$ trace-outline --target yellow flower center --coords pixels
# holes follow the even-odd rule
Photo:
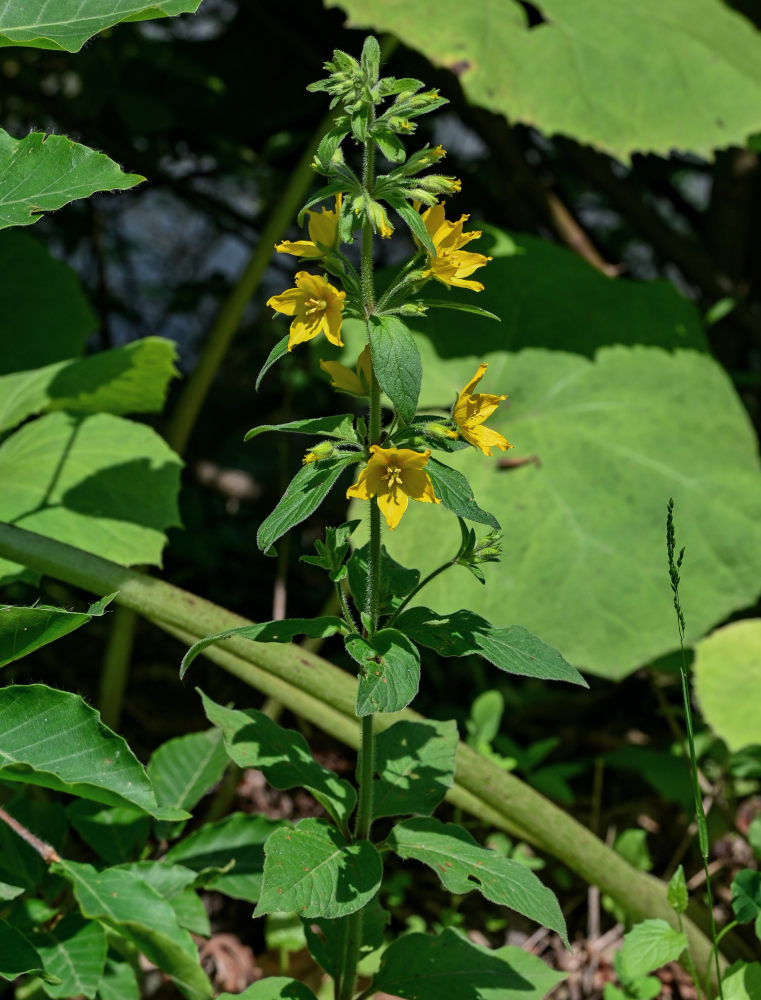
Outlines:
[[[401,486],[402,484],[401,468],[397,466],[389,466],[383,477],[387,482],[390,489],[392,489],[397,486]]]
[[[307,315],[325,311],[327,307],[327,303],[325,299],[318,299],[313,297],[305,300],[306,311]]]

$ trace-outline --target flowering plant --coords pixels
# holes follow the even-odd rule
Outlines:
[[[460,894],[479,888],[483,895],[565,935],[565,923],[554,896],[527,867],[484,848],[460,827],[431,817],[454,778],[455,725],[388,718],[406,708],[419,690],[422,646],[442,656],[477,655],[509,673],[585,684],[559,653],[519,626],[497,628],[467,609],[444,615],[412,602],[432,578],[459,564],[485,583],[482,565],[500,560],[500,527],[493,515],[478,506],[466,477],[434,455],[474,446],[485,455],[512,447],[500,433],[484,425],[506,395],[474,392],[488,370],[484,362],[459,393],[449,415],[417,413],[423,368],[416,343],[403,318],[437,307],[464,308],[459,303],[426,298],[430,281],[479,292],[483,283],[470,277],[491,258],[464,248],[482,234],[464,229],[468,216],[448,220],[443,199],[461,190],[458,178],[428,171],[446,155],[441,145],[408,153],[402,139],[415,132],[415,119],[444,105],[444,99],[417,80],[381,77],[379,43],[370,36],[358,60],[338,50],[326,65],[329,75],[309,88],[329,93],[339,114],[318,147],[313,166],[327,181],[299,213],[307,221],[309,240],[283,241],[274,248],[318,269],[297,271],[294,286],[268,300],[273,310],[292,318],[289,333],[273,348],[262,374],[296,346],[324,334],[331,346],[342,347],[341,327],[346,316],[363,319],[368,340],[351,368],[336,360],[320,361],[334,388],[355,398],[367,412],[315,417],[251,430],[246,439],[271,430],[316,436],[280,502],[258,530],[258,545],[267,553],[288,530],[312,514],[346,470],[358,465],[346,494],[369,519],[369,543],[350,551],[359,518],[329,529],[307,561],[326,570],[335,585],[338,615],[250,625],[204,639],[189,650],[182,669],[208,644],[235,634],[263,642],[340,635],[358,673],[355,712],[361,726],[356,788],[309,758],[301,736],[281,730],[259,712],[226,709],[204,698],[207,715],[223,732],[232,759],[259,767],[278,788],[302,785],[314,794],[332,821],[310,818],[275,831],[266,842],[262,889],[256,914],[295,910],[304,920],[309,949],[335,983],[336,1000],[379,993],[438,1000],[440,974],[468,975],[469,987],[452,986],[449,997],[480,998],[479,976],[489,983],[489,996],[507,996],[515,981],[513,948],[490,952],[448,931],[438,936],[408,934],[386,948],[378,971],[367,987],[357,987],[358,959],[382,946],[386,916],[378,901],[385,851],[431,866],[447,889]],[[460,524],[460,541],[452,556],[425,578],[391,560],[381,543],[382,527],[397,531],[411,500],[448,509]],[[373,238],[390,239],[400,223],[409,231],[415,250],[380,296],[375,293]],[[343,147],[352,142],[362,150],[361,173],[355,172]],[[382,838],[373,834],[377,820],[408,816],[383,829]],[[541,973],[521,957],[521,976]],[[389,164],[386,174],[376,172],[377,153]],[[350,248],[359,234],[358,268]],[[475,305],[467,310],[497,319]]]

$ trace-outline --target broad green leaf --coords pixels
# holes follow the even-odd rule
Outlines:
[[[356,704],[356,715],[361,717],[378,712],[397,712],[406,707],[414,698],[418,691],[420,679],[420,657],[417,648],[403,633],[395,629],[386,628],[379,631],[371,638],[364,638],[356,633],[345,637],[346,650],[360,666]]]
[[[84,799],[78,799],[66,808],[69,821],[83,841],[88,844],[103,861],[110,865],[116,865],[135,859],[146,845],[151,829],[151,818],[144,811],[128,806],[110,806]],[[159,801],[159,805],[163,807],[172,804]]]
[[[112,868],[99,872],[90,865],[67,861],[54,864],[53,870],[69,880],[80,908],[84,916],[97,920],[121,934],[171,977],[183,994],[191,1000],[206,1000],[214,995],[211,986],[199,963],[197,951],[190,934],[180,927],[170,904],[142,879],[129,871]]]
[[[140,1000],[140,993],[134,970],[128,962],[122,960],[114,953],[108,955],[105,968],[98,990],[98,1000]]]
[[[280,790],[301,786],[310,791],[321,805],[328,810],[341,825],[345,825],[355,805],[356,793],[351,785],[317,762],[312,755],[304,737],[296,731],[284,729],[264,714],[253,709],[245,711],[225,708],[201,693],[208,720],[222,729],[227,752],[233,761],[241,767],[254,767],[260,769],[269,783]]]
[[[334,438],[356,442],[360,441],[354,429],[354,416],[350,414],[342,414],[298,420],[283,424],[268,424],[260,425],[248,431],[243,440],[248,441],[265,432],[272,431],[316,435],[328,438]]]
[[[164,860],[189,868],[198,873],[203,885],[228,896],[254,903],[260,895],[264,860],[264,842],[280,824],[261,815],[234,813],[219,822],[206,824],[170,848]]]
[[[761,963],[755,962],[749,963],[739,959],[726,971],[722,979],[722,983],[724,1000],[756,1000],[761,994]]]
[[[494,515],[481,509],[475,501],[474,492],[466,477],[460,472],[440,462],[434,458],[430,458],[425,469],[431,480],[436,497],[440,500],[442,506],[460,517],[496,528],[501,527]]]
[[[463,828],[451,823],[445,825],[432,817],[404,820],[391,830],[386,842],[401,858],[419,860],[433,869],[446,889],[457,894],[465,894],[477,888],[490,901],[503,905],[556,932],[567,942],[565,922],[554,894],[541,883],[535,874],[524,865],[481,846]]]
[[[632,152],[655,152],[666,156],[674,149],[692,152],[710,159],[712,150],[734,144],[744,146],[748,135],[761,129],[761,39],[750,23],[718,0],[672,0],[665,6],[654,0],[615,7],[601,0],[536,0],[542,23],[531,26],[525,8],[516,0],[486,0],[472,7],[450,0],[437,3],[434,17],[423,0],[388,0],[380,5],[370,0],[326,0],[326,7],[339,6],[351,16],[350,25],[396,35],[438,65],[455,71],[469,101],[549,134],[566,134],[627,161]]]
[[[656,970],[669,962],[678,960],[687,945],[686,935],[674,929],[664,919],[649,919],[636,924],[625,936],[620,958],[621,968],[627,979],[636,979]]]
[[[731,751],[737,751],[747,746],[761,743],[761,618],[742,620],[725,625],[696,644],[693,668],[695,691],[703,716],[713,732],[723,740]],[[685,584],[689,575],[690,549],[688,546],[684,573]],[[690,608],[682,598],[685,608]]]
[[[758,870],[742,869],[737,874],[733,880],[731,888],[732,894],[732,908],[738,923],[747,923],[758,919],[761,912],[761,874]]]
[[[688,895],[686,881],[683,866],[680,864],[669,881],[668,890],[668,902],[672,909],[678,914],[684,913],[687,907],[688,901]]]
[[[222,993],[218,995],[217,1000],[316,1000],[314,993],[303,984],[295,980],[284,977],[268,977],[253,984],[239,994]]]
[[[0,751],[0,776],[3,780],[37,785],[111,805],[133,805],[158,818],[175,819],[183,818],[188,814],[159,806],[145,771],[122,738],[113,733],[101,723],[97,712],[88,706],[79,696],[37,684],[7,686],[0,690],[0,731],[3,735]]]
[[[411,813],[430,815],[453,784],[458,737],[456,723],[452,721],[423,721],[415,722],[400,720],[376,735],[375,754],[375,766],[379,778],[374,782],[373,801],[373,817],[394,816]]]
[[[208,646],[233,636],[239,636],[260,642],[291,642],[294,637],[302,635],[312,638],[323,638],[347,631],[347,626],[343,620],[334,616],[326,616],[312,619],[286,619],[238,627],[200,640],[191,647],[183,658],[180,669],[180,678],[182,679],[195,658]]]
[[[131,188],[145,179],[141,175],[123,173],[117,164],[104,155],[59,135],[33,132],[18,141],[0,128],[0,229],[18,225],[31,225],[45,213],[59,208],[74,200],[85,198],[98,191]],[[0,26],[4,16],[0,12]]]
[[[317,918],[312,918],[303,922],[303,929],[309,951],[313,958],[334,980],[338,978],[344,962],[346,924],[342,921]],[[385,927],[390,923],[390,914],[384,910],[376,895],[363,910],[359,951],[360,962],[383,945]]]
[[[288,345],[291,334],[286,334],[273,348],[267,358],[256,379],[255,388],[258,393],[262,379],[267,372],[274,364],[288,353]]]
[[[220,780],[229,761],[219,729],[215,728],[202,732],[192,733],[169,740],[160,746],[152,755],[147,766],[148,776],[152,783],[156,797],[161,805],[190,811],[206,793]]]
[[[132,21],[176,15],[197,10],[202,0],[157,0],[147,3],[143,0],[57,0],[54,4],[41,0],[6,0],[0,15],[0,45],[23,46],[77,52],[87,40],[96,34],[123,21]]]
[[[174,343],[154,336],[124,346],[83,358],[62,361],[29,371],[22,371],[0,376],[0,431],[8,430],[31,415],[48,410],[64,410],[77,413],[107,412],[119,414],[159,412],[163,407],[169,382],[176,373],[175,364],[176,349]]]
[[[40,975],[44,975],[44,968],[42,960],[39,954],[21,933],[5,921],[0,918],[0,978],[12,980],[21,975],[32,973]]]
[[[163,860],[159,861],[144,860],[122,865],[120,867],[141,879],[169,903],[175,913],[179,926],[202,936],[209,936],[210,928],[208,916],[202,902],[193,888],[197,880],[197,873],[190,868]]]
[[[56,607],[41,605],[33,607],[19,607],[7,605],[0,605],[0,667],[31,653],[38,648],[66,635],[90,621],[93,616],[102,616],[115,594],[95,603],[85,613],[70,612]]]
[[[180,926],[194,934],[207,938],[211,936],[211,925],[209,916],[202,900],[194,889],[189,888],[168,900],[174,911]]]
[[[374,373],[383,391],[391,401],[400,417],[406,423],[410,423],[415,416],[422,378],[422,367],[418,348],[406,324],[395,315],[371,316],[368,329]]]
[[[406,568],[390,557],[384,545],[380,547],[380,591],[378,601],[380,614],[394,609],[399,606],[404,598],[414,590],[420,580],[420,570]],[[354,550],[347,564],[349,590],[358,608],[365,608],[367,604],[367,589],[369,565],[369,542],[361,547]]]
[[[266,554],[272,554],[271,549],[275,542],[291,528],[305,520],[322,502],[347,466],[357,461],[358,455],[346,455],[304,465],[295,475],[275,509],[260,526],[257,536],[257,545]]]
[[[125,565],[160,564],[166,528],[180,524],[177,503],[181,462],[152,428],[106,413],[82,417],[53,412],[22,427],[0,445],[0,520],[12,523]]]
[[[373,980],[372,988],[405,1000],[486,1000],[542,1000],[552,988],[565,978],[565,974],[552,970],[538,958],[516,947],[508,945],[493,951],[473,944],[454,930],[448,929],[438,936],[419,933],[406,934],[394,941],[384,953],[379,971]]]
[[[461,610],[448,615],[439,615],[427,608],[420,606],[404,611],[395,624],[416,642],[434,649],[441,656],[462,656],[476,654],[508,673],[548,680],[559,680],[587,687],[586,681],[562,656],[559,652],[520,626],[514,625],[498,628],[468,610]]]
[[[31,941],[43,961],[45,972],[61,982],[45,985],[45,993],[54,998],[69,998],[83,996],[90,998],[95,996],[105,966],[107,947],[105,931],[99,923],[85,919],[78,913],[70,913],[47,931],[33,934]]]
[[[0,881],[0,902],[7,902],[12,900],[23,894],[25,891],[23,887]]]
[[[78,275],[62,262],[53,258],[46,248],[28,232],[8,230],[0,232],[0,298],[3,303],[3,323],[0,329],[0,374],[26,371],[81,355],[89,337],[97,327],[97,321],[80,286]],[[0,397],[0,407],[7,405],[2,393]]]
[[[308,818],[301,821],[292,829],[282,827],[274,832],[265,844],[265,859],[262,891],[255,912],[258,916],[277,910],[296,911],[303,917],[324,917],[332,919],[350,914],[361,908],[373,898],[380,887],[382,876],[382,861],[376,849],[369,841],[347,842],[340,832],[319,819]]]

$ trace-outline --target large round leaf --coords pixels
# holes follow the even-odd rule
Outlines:
[[[725,741],[730,750],[737,751],[748,745],[761,745],[761,619],[749,619],[732,623],[718,630],[697,644],[693,670],[696,695],[704,717],[714,732]]]

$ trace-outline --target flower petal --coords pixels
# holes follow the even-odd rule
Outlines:
[[[391,530],[395,529],[399,523],[408,505],[408,498],[401,489],[397,488],[383,495],[379,495],[377,499],[378,505],[385,518],[388,525]]]

